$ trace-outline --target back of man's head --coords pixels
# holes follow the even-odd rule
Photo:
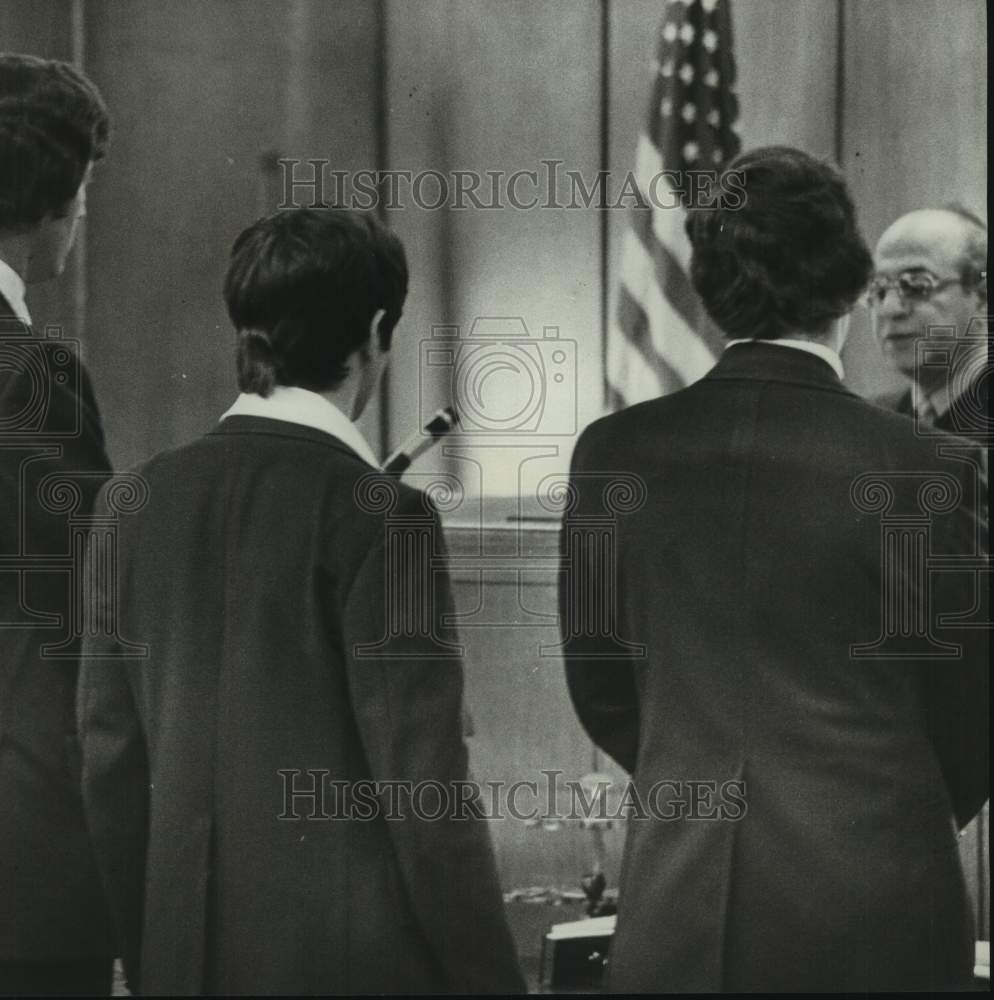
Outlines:
[[[690,211],[685,224],[692,248],[691,279],[708,312],[728,338],[775,339],[799,335],[812,336],[827,334],[833,322],[849,312],[869,280],[873,262],[858,226],[852,200],[842,175],[832,166],[792,147],[770,146],[742,153],[727,166],[724,176],[737,178],[742,199],[716,198],[713,204]]]
[[[385,311],[376,329],[380,348],[387,349],[407,295],[408,271],[403,245],[373,214],[330,208],[305,208],[279,211],[252,224],[234,242],[224,292],[229,315],[239,335],[237,358],[239,389],[266,397],[275,385],[297,386],[321,393],[336,388],[348,374],[347,358],[369,341],[373,318],[380,309]]]
[[[78,191],[90,163],[103,158],[109,139],[109,119],[103,100],[93,83],[67,63],[19,54],[0,54],[0,233],[17,233],[31,230],[47,217],[60,218]]]

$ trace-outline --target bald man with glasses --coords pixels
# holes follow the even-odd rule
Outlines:
[[[982,221],[960,205],[951,205],[943,208],[916,210],[898,218],[883,234],[874,254],[875,274],[866,296],[873,316],[873,328],[886,361],[910,381],[910,387],[876,400],[882,405],[916,418],[922,431],[934,428],[967,437],[983,444],[990,444],[988,339],[986,266],[988,230]]]

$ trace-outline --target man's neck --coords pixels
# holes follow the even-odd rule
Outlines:
[[[833,324],[830,331],[824,334],[814,335],[802,333],[791,333],[782,339],[801,341],[826,348],[841,356],[847,337],[847,331],[838,324]]]
[[[335,389],[325,391],[317,394],[334,406],[351,421],[355,421],[358,416],[354,413],[357,394],[357,388],[356,381],[351,373],[346,380]]]

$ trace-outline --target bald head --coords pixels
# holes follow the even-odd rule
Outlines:
[[[964,210],[956,208],[917,209],[900,217],[887,228],[878,242],[876,256],[889,261],[896,258],[925,260],[925,268],[934,271],[935,266],[951,269],[942,271],[943,275],[959,274],[967,286],[974,286],[979,283],[981,271],[986,271],[987,243],[987,231],[980,221]]]

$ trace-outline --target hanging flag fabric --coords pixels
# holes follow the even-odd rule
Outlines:
[[[704,311],[689,279],[690,246],[684,228],[688,205],[705,195],[707,181],[738,153],[741,143],[733,127],[738,115],[729,0],[667,0],[655,58],[647,126],[639,136],[635,172],[642,203],[632,209],[631,223],[623,242],[619,282],[607,346],[607,404],[613,410],[680,389],[706,374],[722,349],[720,336]]]

